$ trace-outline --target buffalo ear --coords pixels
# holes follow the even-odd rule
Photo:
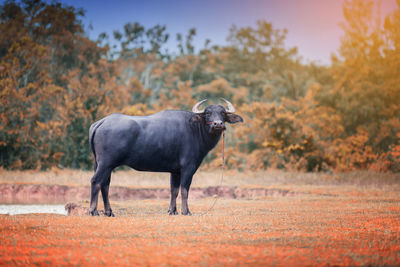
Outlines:
[[[226,114],[225,119],[226,122],[231,123],[243,122],[243,118],[241,116],[234,114],[228,114],[230,113]]]
[[[201,114],[196,114],[192,116],[189,121],[190,123],[197,122],[202,122],[203,120],[203,116],[202,118]]]

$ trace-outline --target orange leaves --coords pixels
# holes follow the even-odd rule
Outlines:
[[[204,98],[211,97],[209,96],[220,97],[226,97],[230,98],[231,95],[233,95],[234,91],[226,80],[222,78],[218,78],[207,84],[198,86],[198,90],[197,90],[199,94],[204,96]]]
[[[248,164],[254,168],[260,169],[272,167],[273,168],[287,168],[301,170],[313,170],[315,167],[322,168],[324,157],[320,150],[326,149],[327,142],[340,134],[340,119],[336,116],[330,116],[331,110],[321,107],[315,107],[316,103],[309,94],[307,100],[301,97],[298,101],[283,98],[281,103],[269,104],[258,102],[254,102],[250,105],[244,105],[237,111],[243,113],[247,125],[239,126],[236,133],[240,143],[249,143],[253,145],[247,147],[247,151],[254,155],[247,157]]]
[[[391,155],[395,158],[400,158],[400,145],[392,145],[391,148],[391,152],[390,150]]]
[[[43,131],[43,130],[47,130],[49,129],[48,125],[39,121],[36,121],[36,123],[39,128],[39,129]]]
[[[62,156],[64,156],[64,153],[60,152],[57,152],[53,154],[52,157],[56,162],[59,162],[60,161]]]
[[[128,115],[135,116],[141,116],[150,115],[146,113],[149,111],[147,110],[147,106],[143,104],[139,103],[134,105],[133,105],[126,108],[122,110],[123,113]]]
[[[44,52],[48,51],[43,46],[36,44],[31,38],[25,37],[16,42],[9,48],[8,52],[1,60],[1,65],[6,66],[7,74],[0,77],[1,91],[0,95],[1,125],[1,139],[7,144],[2,152],[6,151],[7,157],[1,164],[6,167],[11,168],[36,168],[41,157],[42,144],[39,140],[42,136],[37,134],[41,131],[45,130],[46,126],[39,119],[41,115],[41,109],[43,104],[47,105],[47,109],[52,107],[52,101],[60,90],[60,87],[54,86],[46,70],[48,62],[48,55]]]
[[[372,147],[367,144],[369,139],[368,134],[365,129],[359,128],[356,135],[348,137],[344,140],[339,139],[335,141],[336,146],[332,148],[333,157],[336,165],[336,170],[341,171],[347,171],[359,169],[366,169],[378,156],[372,151]]]
[[[396,143],[389,146],[389,151],[387,152],[382,153],[376,161],[371,164],[371,169],[377,171],[390,172],[388,171],[395,172],[400,172],[400,147],[399,142],[400,144],[400,137]],[[398,136],[400,135],[399,131]]]

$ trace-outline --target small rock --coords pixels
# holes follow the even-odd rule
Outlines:
[[[74,203],[68,203],[65,205],[65,209],[67,212],[69,217],[70,216],[88,216],[89,214],[89,209],[85,207],[79,206],[78,204]]]

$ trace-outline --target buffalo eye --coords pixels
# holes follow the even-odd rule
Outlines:
[[[189,119],[191,120],[189,120],[191,123],[204,121],[204,115],[203,113],[201,114],[196,114]]]

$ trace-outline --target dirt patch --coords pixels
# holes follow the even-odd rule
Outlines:
[[[89,187],[74,187],[58,185],[40,185],[18,184],[0,184],[0,202],[8,204],[49,204],[64,203],[70,199],[74,201],[79,200],[88,199],[90,191]]]
[[[74,201],[79,201],[88,200],[90,196],[90,187],[57,185],[41,185],[19,184],[0,184],[0,203],[15,204],[41,204],[46,203],[48,204],[63,203]],[[204,198],[217,196],[225,198],[240,199],[251,199],[269,196],[293,196],[299,194],[286,189],[272,188],[245,188],[234,186],[213,186],[215,187],[195,188],[191,188],[189,199],[195,199]],[[138,199],[168,199],[170,196],[170,188],[139,188],[117,187],[110,187],[110,199],[116,201],[120,201]]]

